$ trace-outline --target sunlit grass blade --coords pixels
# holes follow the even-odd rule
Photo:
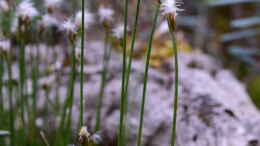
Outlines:
[[[46,146],[50,146],[50,145],[43,131],[42,132],[41,130],[40,135],[45,145]]]
[[[149,41],[148,44],[147,52],[146,57],[146,63],[145,68],[144,81],[142,97],[141,105],[140,118],[138,132],[137,142],[137,146],[141,146],[142,144],[142,132],[143,128],[144,112],[145,108],[146,92],[147,89],[148,73],[150,61],[150,59],[152,48],[152,44],[157,21],[160,10],[160,4],[157,4],[156,7],[155,15],[152,23],[152,28]]]

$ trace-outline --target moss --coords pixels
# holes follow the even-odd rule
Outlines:
[[[247,89],[249,93],[249,96],[250,94],[252,100],[258,108],[259,110],[260,108],[260,89],[259,91],[260,83],[260,76],[258,76],[254,78],[247,84]]]

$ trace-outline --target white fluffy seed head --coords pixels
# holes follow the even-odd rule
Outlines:
[[[112,30],[112,36],[118,39],[119,39],[123,38],[124,34],[124,24],[119,24],[114,28]],[[127,28],[127,32],[129,30],[128,26]]]
[[[0,11],[6,12],[10,10],[9,4],[8,4],[6,0],[0,0]]]
[[[44,2],[44,6],[48,9],[54,9],[60,6],[62,2],[62,0],[45,0]]]
[[[180,8],[179,8],[183,3],[183,2],[176,0],[163,0],[161,4],[161,12],[163,16],[171,15],[176,16],[179,14],[177,13],[184,10]]]
[[[76,33],[76,26],[74,22],[70,19],[66,20],[61,26],[61,29],[67,32],[68,33]]]
[[[113,20],[114,11],[110,8],[100,7],[98,11],[99,19],[100,17],[100,22],[110,21],[114,21]]]
[[[10,50],[11,46],[11,44],[9,40],[2,40],[4,41],[0,41],[0,51],[8,52]]]
[[[124,33],[124,24],[120,24],[118,25],[114,28],[112,29],[112,33],[114,37],[119,39],[123,37]]]
[[[91,13],[87,11],[85,11],[84,14],[84,27],[87,28],[92,24],[94,23],[94,15]],[[81,26],[82,22],[82,12],[80,11],[76,13],[75,22],[76,26],[79,27]]]
[[[34,6],[32,2],[29,0],[25,0],[23,1],[18,5],[17,10],[17,16],[24,20],[31,20],[33,17],[38,16],[39,12],[37,10]]]
[[[59,21],[53,16],[49,14],[46,14],[42,16],[42,21],[41,19],[40,24],[44,27],[48,27],[58,25]]]

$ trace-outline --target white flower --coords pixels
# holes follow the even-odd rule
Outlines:
[[[53,9],[59,7],[62,1],[63,0],[45,0],[45,4],[44,2],[45,7],[49,9]]]
[[[0,41],[0,50],[2,51],[6,51],[4,52],[9,51],[10,47],[11,49],[11,44],[9,40],[2,40],[4,41]]]
[[[85,11],[84,14],[84,27],[86,27],[86,28],[90,26],[90,25],[94,23],[94,15],[87,11]],[[76,13],[75,22],[75,23],[77,27],[81,26],[82,22],[82,12],[80,11]]]
[[[113,37],[118,38],[116,39],[120,39],[123,38],[124,34],[124,24],[119,24],[114,28],[112,29],[112,33]],[[129,29],[127,26],[127,31]]]
[[[101,22],[108,21],[112,21],[113,19],[114,11],[112,9],[103,7],[100,7],[98,11],[98,14]]]
[[[51,15],[47,14],[45,14],[45,16],[44,14],[40,23],[42,26],[47,27],[58,25],[58,23],[59,23],[57,19]]]
[[[8,4],[6,0],[0,0],[0,10],[4,10],[2,11],[5,12],[9,11],[9,9],[10,9]]]
[[[61,27],[63,28],[60,28],[68,33],[75,33],[76,31],[76,27],[75,23],[72,23],[74,22],[70,19],[67,20],[63,23]]]
[[[179,11],[183,11],[183,9],[179,8],[183,2],[176,0],[163,0],[161,5],[161,9],[162,15],[167,16],[165,15],[170,15],[177,16]]]
[[[37,118],[36,121],[36,126],[38,127],[42,127],[44,124],[44,120],[41,118]]]
[[[25,0],[23,1],[18,5],[17,10],[17,16],[23,19],[27,19],[31,20],[33,17],[38,16],[39,12],[37,10],[34,6],[32,2],[29,1],[31,0]]]

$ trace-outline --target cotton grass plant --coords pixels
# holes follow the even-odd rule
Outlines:
[[[110,32],[111,30],[112,16],[114,13],[112,9],[101,7],[99,10],[100,13],[99,14],[100,21],[102,24],[105,32],[104,43],[104,48],[102,73],[101,76],[101,82],[99,94],[97,98],[97,102],[96,111],[97,109],[96,116],[96,121],[95,130],[96,132],[100,130],[101,126],[101,109],[102,107],[104,94],[107,80],[108,69],[110,57],[111,55],[111,47],[110,49],[111,36]]]
[[[177,45],[175,37],[176,19],[177,15],[179,11],[183,11],[183,9],[180,9],[181,4],[184,4],[180,1],[174,0],[166,0],[162,1],[161,11],[163,16],[164,16],[168,23],[168,26],[169,30],[172,40],[173,49],[174,53],[175,73],[175,92],[174,96],[173,113],[172,133],[171,140],[171,146],[175,146],[176,142],[176,131],[177,119],[178,101],[178,93],[179,89],[178,88],[179,80],[179,76],[178,57],[178,52]]]
[[[124,31],[122,41],[123,57],[122,70],[122,74],[121,91],[120,108],[120,115],[119,126],[118,137],[118,141],[117,145],[120,146],[121,146],[125,145],[125,141],[124,143],[125,137],[125,117],[126,103],[125,89],[126,65],[127,58],[126,54],[127,48],[127,35],[128,17],[128,0],[125,0],[124,7]]]
[[[124,0],[124,19],[123,23],[115,24],[114,10],[103,5],[97,10],[97,16],[85,9],[85,0],[81,0],[81,10],[62,23],[60,19],[56,17],[57,10],[62,4],[63,0],[45,0],[43,5],[46,9],[45,14],[41,14],[30,0],[24,0],[17,4],[13,17],[12,33],[16,35],[16,40],[11,42],[18,46],[19,72],[19,99],[14,98],[17,93],[14,92],[12,72],[12,52],[10,50],[0,59],[5,61],[6,67],[0,65],[0,95],[3,88],[2,75],[4,72],[8,72],[8,87],[9,120],[10,124],[9,128],[11,145],[15,146],[17,139],[25,139],[21,145],[26,145],[27,135],[32,135],[32,145],[37,145],[36,139],[42,138],[44,145],[66,145],[70,144],[73,131],[72,118],[75,95],[75,84],[77,80],[77,73],[79,73],[80,90],[79,92],[80,98],[78,126],[79,136],[77,140],[83,146],[92,146],[100,142],[99,132],[102,131],[102,112],[103,102],[107,80],[110,58],[112,49],[110,44],[112,39],[119,41],[122,49],[122,71],[120,101],[120,113],[118,129],[117,146],[123,146],[127,145],[127,136],[125,131],[127,126],[128,92],[129,87],[132,67],[132,63],[138,30],[139,20],[142,0],[136,0],[135,13],[133,24],[129,26],[128,17],[129,0]],[[66,41],[70,49],[64,51],[68,56],[67,60],[69,60],[67,64],[69,72],[66,91],[65,101],[61,109],[52,108],[55,104],[52,103],[51,94],[51,90],[54,86],[50,85],[55,82],[54,78],[45,91],[46,96],[45,103],[42,114],[47,115],[54,109],[56,109],[55,113],[58,120],[58,128],[54,142],[49,142],[48,132],[39,131],[37,126],[38,112],[37,105],[42,84],[40,77],[50,73],[39,67],[41,63],[40,56],[42,55],[37,48],[36,53],[31,60],[27,61],[26,54],[28,42],[39,48],[41,38],[35,37],[36,41],[29,42],[26,38],[28,35],[29,31],[36,29],[40,37],[44,37],[43,32],[49,30],[54,27],[57,27],[57,31],[63,34]],[[85,58],[85,35],[86,31],[95,20],[98,15],[99,21],[102,25],[104,29],[104,47],[103,64],[101,76],[101,84],[96,105],[96,111],[95,128],[89,130],[85,125],[86,123],[84,114],[86,109],[85,105],[84,88],[85,76],[84,72]],[[175,93],[173,111],[173,121],[172,128],[171,145],[174,146],[176,142],[176,135],[178,92],[178,58],[177,46],[174,33],[177,13],[183,9],[179,8],[181,2],[173,0],[158,0],[155,9],[145,57],[145,69],[140,112],[138,132],[136,146],[142,146],[143,124],[145,116],[145,111],[146,95],[148,83],[150,62],[152,47],[156,26],[160,12],[168,22],[168,25],[172,40],[175,58]],[[16,121],[15,112],[19,112],[23,127],[28,125],[29,129],[21,128],[25,137],[21,138],[16,134],[15,123],[20,121],[19,117]],[[131,37],[129,57],[127,55],[127,36]],[[27,83],[30,78],[32,81],[32,92],[28,92]],[[11,9],[9,5],[0,4],[6,10]],[[60,62],[58,70],[63,73],[60,68],[66,65]],[[134,31],[128,35],[129,27]],[[79,63],[79,72],[77,69],[77,60]],[[48,78],[43,78],[43,82],[47,82]],[[31,70],[26,63],[31,63]],[[76,44],[80,40],[80,47]],[[58,95],[56,102],[60,102]],[[0,106],[0,112],[4,111]],[[20,108],[17,110],[17,104]],[[94,131],[93,134],[88,131]],[[57,61],[58,59],[52,59]]]
[[[160,3],[158,3],[157,5],[156,3],[156,8],[154,18],[152,22],[153,23],[152,26],[151,32],[149,40],[148,45],[146,56],[145,70],[144,79],[142,95],[141,104],[140,114],[139,121],[138,135],[137,140],[137,146],[141,146],[142,144],[142,138],[143,126],[143,122],[145,114],[144,112],[145,108],[146,95],[147,89],[148,74],[150,62],[151,53],[152,49],[152,44],[155,30],[160,10]]]

